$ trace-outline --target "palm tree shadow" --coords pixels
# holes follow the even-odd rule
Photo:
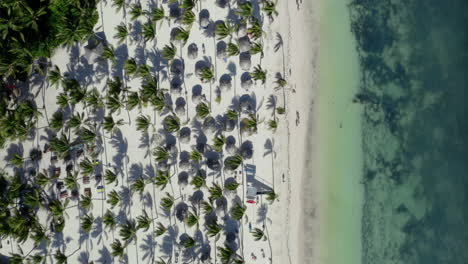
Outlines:
[[[125,212],[129,212],[130,208],[130,207],[133,203],[132,202],[131,191],[128,187],[124,186],[123,185],[121,192],[120,190],[119,194],[121,198],[121,207]]]
[[[161,246],[161,253],[164,254],[164,257],[171,257],[174,249],[174,245],[176,244],[176,239],[178,235],[178,230],[177,226],[171,226],[167,229],[166,234],[167,234],[163,239]]]
[[[142,250],[143,254],[143,260],[150,259],[148,260],[153,260],[155,256],[155,249],[157,245],[157,243],[155,240],[153,235],[149,234],[144,238],[143,239],[143,243],[140,244],[140,249]]]
[[[120,77],[118,78],[123,79],[123,67],[125,62],[128,57],[128,48],[126,44],[123,44],[121,45],[115,49],[115,54],[116,60],[112,69],[113,70],[112,75],[115,76]]]
[[[143,157],[147,158],[149,155],[151,150],[149,149],[151,140],[149,136],[149,133],[145,132],[144,134],[143,132],[140,138],[140,142],[141,142],[139,146],[137,147],[140,148],[145,149],[145,156]]]
[[[271,154],[272,156],[273,154],[275,158],[276,157],[276,153],[274,151],[274,139],[267,139],[264,144],[264,147],[266,151],[264,152],[263,157],[264,157]]]
[[[258,209],[257,214],[257,218],[256,220],[257,224],[263,223],[265,222],[267,218],[268,208],[266,203],[263,203]]]
[[[98,251],[100,256],[99,259],[96,260],[97,263],[113,263],[113,259],[111,254],[107,248],[104,245],[102,249]]]
[[[283,47],[283,39],[280,33],[278,31],[276,34],[276,41],[277,41],[274,46],[274,52],[276,53],[279,49]]]
[[[277,103],[277,97],[274,95],[270,95],[267,100],[266,107],[268,110],[275,109],[276,109]]]
[[[123,159],[125,158],[128,148],[128,143],[126,138],[124,138],[122,133],[119,129],[113,136],[110,142],[110,143],[113,147],[117,149],[117,154],[113,157],[113,161],[115,164],[117,168],[123,168]]]
[[[82,264],[88,264],[89,258],[90,257],[88,252],[84,251],[80,252],[78,259],[78,262]]]
[[[97,218],[96,216],[94,227],[91,233],[91,237],[95,238],[99,236],[99,239],[97,240],[97,244],[101,244],[100,243],[102,239],[102,237],[101,235],[103,230],[103,226],[102,219],[99,215]]]

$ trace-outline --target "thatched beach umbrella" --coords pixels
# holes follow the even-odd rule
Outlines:
[[[227,57],[227,53],[226,49],[227,45],[224,41],[219,41],[216,46],[216,55],[218,59],[223,59]]]
[[[191,43],[188,47],[188,58],[191,59],[196,59],[198,55],[198,48],[196,44],[195,43]]]
[[[171,94],[180,95],[182,92],[182,82],[180,78],[178,77],[174,77],[171,82],[170,86],[170,90]]]
[[[244,72],[241,76],[241,87],[244,89],[248,90],[252,87],[253,83],[253,81],[251,77],[249,72]]]
[[[221,8],[225,8],[228,4],[228,0],[216,0],[216,5]]]
[[[179,133],[179,137],[180,143],[186,144],[190,143],[191,131],[189,127],[182,127]]]
[[[208,135],[212,135],[217,131],[216,120],[212,117],[210,116],[206,118],[203,123],[203,131]]]
[[[203,28],[209,27],[208,26],[210,22],[210,14],[208,10],[206,9],[204,9],[200,11],[199,16],[200,26]]]
[[[232,155],[236,153],[237,153],[238,149],[236,146],[236,139],[232,136],[228,136],[226,139],[226,144],[225,148],[227,153]]]
[[[236,125],[236,120],[234,120],[226,118],[222,121],[224,122],[224,126],[223,127],[226,132],[231,132],[235,129]]]
[[[250,69],[251,65],[251,56],[249,52],[244,52],[239,55],[239,63],[242,70],[247,71]]]
[[[203,60],[200,60],[195,63],[195,74],[198,78],[202,78],[202,74],[204,69],[207,68],[211,68],[211,63],[207,61]]]
[[[185,115],[185,107],[186,103],[184,98],[180,97],[176,99],[176,104],[175,112],[178,116],[182,116]]]
[[[179,59],[174,59],[171,65],[170,64],[170,69],[171,73],[175,75],[182,74],[184,71],[184,66],[181,60]]]
[[[247,36],[245,36],[238,39],[239,47],[240,52],[249,52],[250,50],[251,45],[250,38]]]
[[[219,83],[219,87],[222,92],[230,90],[232,86],[232,77],[228,74],[223,74],[220,78]]]

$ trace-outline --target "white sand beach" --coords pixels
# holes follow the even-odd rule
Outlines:
[[[57,104],[57,98],[62,92],[63,85],[53,86],[45,79],[35,76],[29,88],[38,107],[45,107],[38,121],[36,134],[22,142],[15,142],[0,152],[0,161],[6,172],[27,171],[32,167],[49,172],[55,168],[61,168],[62,173],[56,181],[62,181],[68,164],[79,174],[79,194],[89,187],[92,193],[92,208],[82,209],[78,198],[69,197],[65,217],[66,224],[63,233],[56,233],[49,229],[50,216],[45,208],[38,211],[38,217],[42,225],[46,226],[50,242],[34,246],[30,240],[18,245],[13,240],[2,241],[1,254],[44,254],[48,263],[54,263],[54,254],[58,249],[68,257],[68,263],[154,263],[160,260],[170,263],[221,263],[218,248],[228,242],[246,263],[321,263],[320,243],[325,220],[322,213],[321,177],[312,174],[314,134],[314,97],[319,39],[316,9],[317,1],[278,1],[277,8],[279,15],[271,20],[262,13],[258,2],[254,1],[254,15],[262,19],[264,35],[255,42],[263,44],[264,57],[259,54],[248,54],[247,63],[242,63],[240,57],[248,53],[240,44],[240,55],[227,56],[224,50],[230,37],[220,40],[196,21],[185,44],[173,39],[177,53],[171,62],[161,58],[161,50],[171,43],[171,30],[182,25],[180,20],[168,19],[156,24],[156,39],[145,42],[140,31],[147,20],[143,15],[131,22],[129,9],[134,3],[118,11],[109,0],[100,2],[98,6],[100,18],[95,28],[115,50],[116,61],[102,60],[100,47],[88,51],[86,43],[60,48],[49,61],[68,78],[73,78],[89,91],[95,88],[105,97],[109,92],[108,79],[119,75],[128,90],[123,92],[122,103],[127,103],[129,93],[138,92],[145,81],[135,75],[131,76],[124,67],[125,59],[134,58],[137,65],[149,65],[152,76],[157,76],[159,87],[165,89],[166,110],[159,113],[148,104],[128,110],[125,106],[111,115],[114,120],[122,120],[122,124],[112,134],[104,130],[101,120],[110,113],[106,107],[96,111],[79,104],[62,108]],[[77,157],[68,163],[62,160],[51,162],[52,152],[45,153],[38,165],[26,159],[22,169],[8,164],[15,153],[26,157],[33,148],[43,149],[48,140],[63,133],[72,139],[77,135],[67,125],[58,133],[49,129],[51,116],[58,111],[64,111],[66,118],[80,113],[90,120],[89,129],[96,131],[97,165],[89,183],[83,182],[81,163],[84,157]],[[126,221],[137,221],[138,217],[146,214],[152,220],[149,229],[138,229],[126,247],[124,258],[113,257],[111,245],[119,236],[119,231]],[[230,179],[240,184],[236,191],[222,190],[225,198],[216,200],[214,215],[204,215],[200,205],[200,200],[208,200],[209,188],[217,184],[223,187]],[[202,9],[209,13],[211,23],[231,17],[236,5],[222,7],[209,1],[200,1],[194,9],[197,16]],[[165,131],[163,119],[175,113],[180,119],[180,127],[190,129],[191,137],[182,143],[178,134]],[[234,170],[217,170],[209,167],[208,160],[218,160],[221,167],[225,158],[236,153],[243,154],[242,166]],[[255,204],[247,203],[246,193],[248,184],[258,187],[259,191],[274,192],[280,196],[274,203],[267,202],[265,194],[258,194]],[[220,152],[213,150],[214,136],[221,135],[234,141],[238,152],[231,152],[226,148]],[[241,133],[239,121],[252,115],[258,120],[258,130],[253,133]],[[221,128],[226,120],[224,115],[229,108],[241,112],[238,121],[231,130]],[[214,129],[205,118],[196,117],[198,102],[206,102],[215,123]],[[268,72],[265,84],[258,80],[249,85],[250,74],[258,64]],[[158,171],[168,167],[170,177],[165,190],[153,183]],[[214,71],[214,82],[201,81],[197,71],[199,65],[206,65]],[[163,146],[170,152],[167,164],[156,163],[153,151],[159,146]],[[214,238],[206,235],[206,224],[214,219],[224,230]],[[106,228],[102,222],[108,209],[116,216],[118,226],[114,229]],[[231,209],[236,203],[247,207],[241,221],[232,220]],[[131,33],[121,44],[113,37],[123,22]],[[110,185],[95,176],[104,174],[106,170],[115,171],[119,179]],[[93,227],[88,235],[81,228],[83,216],[94,216]],[[147,117],[151,122],[147,132],[136,131],[138,117]],[[166,211],[160,205],[167,192],[175,199],[172,210]],[[202,162],[186,162],[194,148],[203,154]],[[205,180],[205,186],[197,189],[190,181],[200,172]],[[65,203],[54,183],[48,186],[49,195]],[[189,211],[198,216],[198,224],[189,228],[186,217]],[[120,196],[120,203],[114,207],[109,205],[109,196],[114,190]],[[186,235],[196,240],[196,246],[189,249],[183,247]],[[275,82],[277,72],[288,82],[282,90]],[[256,228],[263,230],[265,238],[256,241],[251,232]],[[142,8],[149,11],[157,6],[153,1],[141,1]],[[246,31],[241,29],[232,35],[233,42],[247,36]],[[159,223],[168,229],[161,237],[154,235]],[[146,184],[138,193],[132,186],[142,178]],[[275,119],[278,124],[276,131],[269,129],[269,120]],[[285,114],[276,113],[277,107],[285,107]],[[223,81],[229,80],[230,85],[222,86]],[[196,56],[188,47],[197,49]],[[84,156],[91,158],[86,148]]]

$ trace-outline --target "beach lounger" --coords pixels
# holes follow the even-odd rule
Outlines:
[[[97,193],[103,193],[104,192],[104,188],[101,184],[100,186],[97,186]]]

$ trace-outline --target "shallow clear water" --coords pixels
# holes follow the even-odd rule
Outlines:
[[[468,0],[355,0],[350,6],[353,30],[358,44],[362,75],[360,101],[364,106],[363,125],[364,172],[363,181],[365,190],[362,223],[363,248],[362,263],[375,264],[400,263],[411,264],[468,263],[468,157],[468,109],[467,105],[468,71]]]

